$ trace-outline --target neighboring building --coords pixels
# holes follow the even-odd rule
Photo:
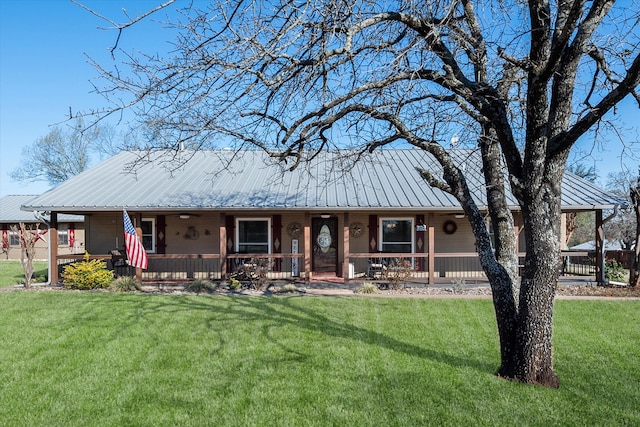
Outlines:
[[[42,260],[47,260],[49,239],[48,230],[48,215],[43,216],[43,222],[37,219],[34,212],[21,210],[21,206],[37,196],[33,195],[9,195],[0,199],[0,212],[1,242],[2,251],[1,259],[21,259],[21,247],[19,222],[30,226],[34,226],[39,223],[39,229],[41,233],[41,237],[36,244],[36,252],[35,259]],[[62,255],[84,253],[84,217],[80,215],[62,215],[58,217],[57,238],[57,254]]]
[[[590,241],[586,242],[570,247],[571,250],[582,251],[594,251],[596,248],[596,243],[595,239]],[[622,244],[617,240],[612,240],[604,239],[604,246],[605,250],[610,251],[616,251],[623,250]]]
[[[262,151],[208,151],[168,153],[170,158],[183,160],[185,164],[167,163],[167,153],[157,153],[123,152],[70,179],[44,194],[24,203],[23,209],[50,212],[59,225],[63,214],[85,215],[86,249],[93,256],[108,258],[112,250],[121,249],[124,244],[122,210],[126,209],[132,217],[149,255],[149,269],[139,273],[146,280],[226,277],[229,272],[249,259],[266,255],[274,263],[270,274],[275,278],[331,276],[355,278],[371,275],[386,261],[397,258],[409,259],[418,276],[432,283],[438,278],[484,277],[477,257],[474,237],[458,203],[452,196],[427,184],[414,169],[419,166],[437,173],[441,168],[428,153],[417,149],[383,149],[362,156],[355,165],[348,151],[321,152],[308,164],[302,164],[292,172],[285,169],[292,165],[279,164]],[[567,172],[563,181],[563,212],[595,210],[597,215],[619,203],[618,199],[587,181]],[[481,209],[487,210],[479,154],[474,150],[454,150],[451,155],[469,175],[469,184]],[[517,203],[509,193],[508,201],[513,211],[520,250],[525,247],[520,231],[522,222]],[[61,265],[74,259],[59,252],[57,259]],[[126,172],[126,167],[138,163],[135,172]]]

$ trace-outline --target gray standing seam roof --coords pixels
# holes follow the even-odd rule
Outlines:
[[[28,203],[28,202],[36,197],[36,195],[8,195],[0,199],[0,223],[9,224],[16,224],[21,222],[26,223],[34,223],[39,222],[34,215],[34,212],[21,210],[21,206]],[[69,215],[63,214],[58,216],[58,222],[84,222],[84,216],[78,215]],[[48,220],[48,216],[45,215],[45,219]]]
[[[429,153],[417,149],[382,149],[365,156],[358,162],[349,161],[349,151],[321,152],[311,163],[301,165],[293,172],[285,171],[288,165],[279,164],[262,151],[252,150],[237,152],[228,150],[181,152],[188,161],[176,169],[174,164],[162,161],[164,153],[155,153],[155,160],[138,168],[133,172],[127,172],[126,167],[147,153],[139,152],[122,152],[55,187],[42,195],[25,202],[23,208],[30,210],[69,212],[76,213],[128,209],[140,211],[163,210],[175,211],[199,209],[221,210],[228,209],[242,209],[369,210],[393,209],[416,210],[460,210],[460,206],[453,196],[427,184],[414,169],[418,166],[430,170],[437,176],[442,169]],[[610,209],[621,201],[589,182],[567,172],[563,181],[562,209]],[[467,171],[468,181],[477,203],[481,208],[486,205],[483,179],[477,150],[453,150],[451,154],[461,167]],[[515,199],[509,192],[507,201],[513,209],[520,209]]]

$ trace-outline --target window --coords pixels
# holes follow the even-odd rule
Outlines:
[[[413,253],[413,218],[399,218],[397,219],[381,219],[380,233],[381,249],[383,252],[404,253]]]
[[[69,235],[68,224],[59,224],[58,227],[58,245],[61,246],[68,246],[69,244]]]
[[[20,232],[18,231],[10,230],[9,233],[9,245],[12,246],[19,246],[21,245],[20,238]]]
[[[156,242],[155,241],[155,218],[142,218],[141,224],[142,236],[142,242],[145,249],[147,253],[155,253]]]
[[[491,245],[493,251],[494,250],[495,252],[495,234],[493,222],[491,219],[488,219],[487,224],[488,231]]]
[[[270,240],[270,219],[266,218],[258,218],[246,219],[238,218],[236,222],[236,250],[240,253],[271,253]]]

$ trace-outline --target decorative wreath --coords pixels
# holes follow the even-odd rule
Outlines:
[[[349,228],[350,232],[350,236],[355,238],[359,237],[363,234],[365,227],[363,223],[359,222],[355,222],[350,224]]]
[[[443,231],[447,234],[453,234],[455,233],[457,229],[457,225],[454,221],[450,220],[448,220],[444,222],[443,227]]]
[[[287,233],[294,239],[299,237],[302,233],[302,225],[297,222],[293,222],[287,225]]]

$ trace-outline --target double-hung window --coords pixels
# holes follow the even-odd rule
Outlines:
[[[414,234],[413,231],[413,218],[381,218],[380,239],[381,245],[380,249],[384,252],[403,253],[413,253],[414,242],[413,239]]]
[[[270,240],[270,234],[271,226],[269,218],[238,218],[236,221],[236,249],[238,253],[271,253]]]
[[[21,246],[20,235],[20,231],[10,230],[9,233],[9,245],[12,246]]]
[[[155,253],[156,242],[155,235],[156,237],[155,228],[155,218],[142,218],[141,224],[142,238],[142,243],[147,253]]]
[[[58,235],[58,245],[61,246],[68,246],[69,244],[69,231],[68,224],[59,224],[58,227],[57,231]]]

